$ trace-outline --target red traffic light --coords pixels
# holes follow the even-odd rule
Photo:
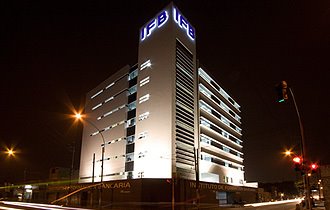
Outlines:
[[[310,166],[312,170],[316,170],[318,167],[319,166],[315,163],[312,163]]]
[[[301,158],[298,156],[297,156],[293,158],[293,162],[296,164],[301,164],[302,162],[302,158]]]

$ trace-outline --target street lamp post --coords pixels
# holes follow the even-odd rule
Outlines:
[[[101,154],[101,175],[100,180],[101,186],[100,186],[99,203],[98,203],[100,210],[102,207],[102,199],[103,183],[104,165],[105,144],[105,139],[102,133],[97,127],[95,124],[90,121],[89,121],[86,119],[84,119],[84,121],[91,125],[92,127],[96,129],[101,136],[101,137],[103,144]],[[75,114],[75,118],[82,121],[83,117],[80,113],[76,113],[78,114]],[[94,181],[94,174],[92,178]]]
[[[295,108],[298,118],[300,131],[301,139],[300,144],[302,160],[303,160],[302,164],[304,165],[304,162],[306,155],[305,141],[304,134],[303,126],[298,108],[293,92],[291,88],[289,86],[288,88],[293,100]],[[304,183],[305,187],[306,195],[306,205],[307,209],[311,209],[310,191],[309,178],[308,176],[304,175],[303,178]]]

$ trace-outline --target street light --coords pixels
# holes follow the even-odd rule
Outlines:
[[[6,152],[4,153],[6,153],[8,157],[13,156],[14,158],[15,154],[15,151],[13,149],[9,149],[9,147]]]
[[[79,113],[76,113],[75,116],[76,119],[80,120],[82,117],[83,116]]]
[[[7,147],[7,146],[3,149],[5,150],[0,152],[3,154],[6,154],[7,156],[7,158],[15,158],[15,157],[19,152],[20,151],[16,149],[16,151],[14,147],[15,146]]]
[[[283,154],[287,157],[292,155],[293,154],[295,153],[291,151],[293,150],[291,149],[287,149],[281,154]]]
[[[102,133],[97,127],[97,126],[90,121],[86,120],[88,119],[83,119],[83,115],[80,113],[76,113],[75,116],[76,119],[82,121],[82,122],[86,122],[98,131],[98,133],[99,135],[100,133],[103,144],[101,154],[101,179],[100,181],[101,185],[99,199],[99,208],[101,208],[102,198],[103,179],[104,167],[104,162],[105,146],[105,144],[106,146],[104,137]],[[94,179],[94,174],[93,177],[92,179]]]

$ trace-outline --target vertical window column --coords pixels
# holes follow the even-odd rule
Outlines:
[[[127,172],[127,178],[129,179],[133,178],[134,162],[134,154],[135,142],[134,144],[135,136],[135,129],[136,107],[136,99],[137,83],[138,69],[134,68],[133,67],[130,71],[128,79],[129,81],[129,90],[126,121],[126,137],[125,168],[125,172]]]

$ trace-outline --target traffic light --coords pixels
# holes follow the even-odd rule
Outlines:
[[[294,164],[296,172],[297,171],[303,171],[302,161],[303,161],[301,157],[297,156],[296,155],[293,159]]]
[[[296,164],[301,164],[302,162],[302,158],[298,156],[296,156],[293,158],[293,162]]]
[[[311,172],[314,173],[315,173],[318,168],[318,164],[316,163],[311,163],[310,168]]]
[[[280,83],[276,85],[275,89],[277,93],[277,102],[281,103],[288,99],[287,90],[288,89],[286,81],[281,81]]]

